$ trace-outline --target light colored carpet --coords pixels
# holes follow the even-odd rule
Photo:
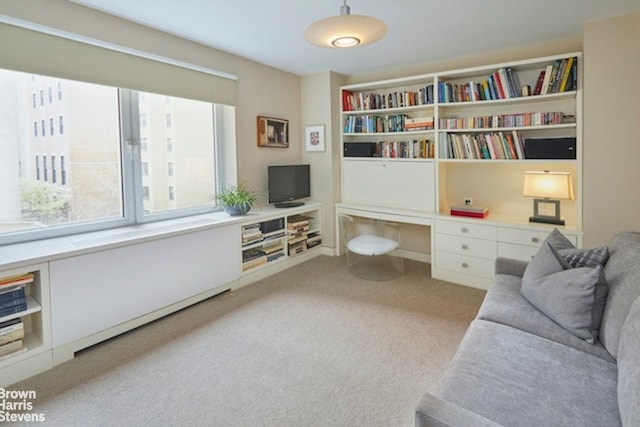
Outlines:
[[[429,264],[407,261],[405,277],[383,282],[366,281],[347,275],[344,258],[321,256],[244,288],[218,296],[79,353],[74,360],[8,388],[37,391],[33,412],[44,413],[49,426],[413,426],[415,406],[425,392],[437,389],[464,333],[477,311],[484,296],[484,291],[430,279]]]

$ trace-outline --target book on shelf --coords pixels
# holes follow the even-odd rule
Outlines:
[[[3,317],[22,312],[27,310],[27,306],[26,301],[25,302],[21,302],[17,304],[8,306],[0,309],[0,317]]]
[[[245,271],[247,270],[267,263],[267,257],[266,255],[262,255],[262,256],[243,262],[242,266],[242,270]]]
[[[307,237],[306,244],[309,249],[316,246],[320,245],[322,243],[322,239],[320,234],[314,233]]]
[[[14,298],[25,297],[26,293],[25,288],[26,284],[21,284],[23,285],[18,285],[0,289],[0,307],[3,302],[14,299]]]
[[[0,325],[0,346],[5,344],[19,339],[23,339],[25,335],[24,330],[24,324],[20,318],[16,318],[6,322],[2,322]]]
[[[480,207],[468,206],[452,206],[450,209],[450,214],[453,216],[460,216],[476,218],[484,218],[488,216],[489,212],[488,208]]]
[[[548,93],[549,83],[551,78],[551,74],[553,69],[553,64],[550,64],[546,66],[544,77],[541,89],[540,94],[546,94]]]
[[[286,234],[284,230],[275,230],[273,231],[268,233],[264,233],[263,235],[263,239],[264,241],[275,240],[285,236],[285,234]]]
[[[18,296],[11,299],[3,300],[0,301],[0,313],[4,310],[23,305],[26,307],[26,298],[23,294],[23,296]]]
[[[243,262],[250,261],[256,259],[265,255],[265,254],[261,249],[257,248],[251,248],[253,249],[249,249],[242,252],[242,258]]]
[[[288,248],[288,252],[291,257],[298,255],[306,251],[307,250],[307,246],[305,241],[301,241],[294,244],[290,244]]]
[[[542,69],[544,70],[541,70],[536,81],[533,92],[533,95],[540,95],[541,93],[544,80],[546,72],[546,69]]]
[[[296,235],[292,237],[288,240],[288,244],[291,245],[296,244],[296,243],[305,241],[307,239],[307,235],[305,234],[299,234],[301,235]]]
[[[313,217],[302,215],[292,215],[287,218],[287,226],[290,227],[295,227],[299,225],[307,225],[309,221],[309,220],[313,219]]]
[[[575,89],[571,86],[569,84],[571,74],[574,72],[574,64],[577,58],[576,57],[572,57],[567,60],[566,68],[562,77],[562,81],[559,88],[559,92],[564,92],[568,90],[572,90]]]
[[[14,341],[6,343],[7,344],[0,345],[0,357],[2,357],[8,355],[15,355],[15,353],[23,349],[23,339],[19,339]]]
[[[0,278],[0,289],[13,286],[25,284],[33,282],[35,274],[31,273],[23,274]]]
[[[434,119],[432,115],[428,117],[419,117],[411,118],[407,117],[404,121],[404,131],[413,131],[432,130],[434,127]]]
[[[278,251],[280,251],[284,249],[284,244],[282,243],[274,243],[276,244],[266,245],[262,246],[260,250],[265,254],[268,255]]]

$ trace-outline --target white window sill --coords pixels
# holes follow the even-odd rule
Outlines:
[[[231,217],[224,212],[220,211],[205,214],[182,218],[128,226],[112,229],[21,243],[0,246],[0,269],[8,269],[41,262],[45,262],[66,257],[140,243],[169,237],[238,223],[243,221],[243,217]]]

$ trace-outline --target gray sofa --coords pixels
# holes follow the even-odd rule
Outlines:
[[[496,275],[476,318],[468,329],[437,393],[425,395],[416,408],[416,426],[639,426],[640,420],[640,232],[622,232],[613,237],[607,246],[608,256],[601,271],[606,279],[604,305],[599,322],[598,336],[593,343],[577,336],[544,314],[523,295],[523,278],[527,273],[528,263],[503,258],[496,260]],[[559,299],[553,302],[557,308],[566,302]]]

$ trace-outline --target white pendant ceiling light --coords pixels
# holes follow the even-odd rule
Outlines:
[[[307,28],[304,33],[305,39],[309,42],[322,47],[337,48],[346,48],[360,46],[380,40],[387,32],[387,27],[381,20],[367,16],[350,14],[350,9],[345,0],[340,9],[340,15],[323,19],[314,23]]]

